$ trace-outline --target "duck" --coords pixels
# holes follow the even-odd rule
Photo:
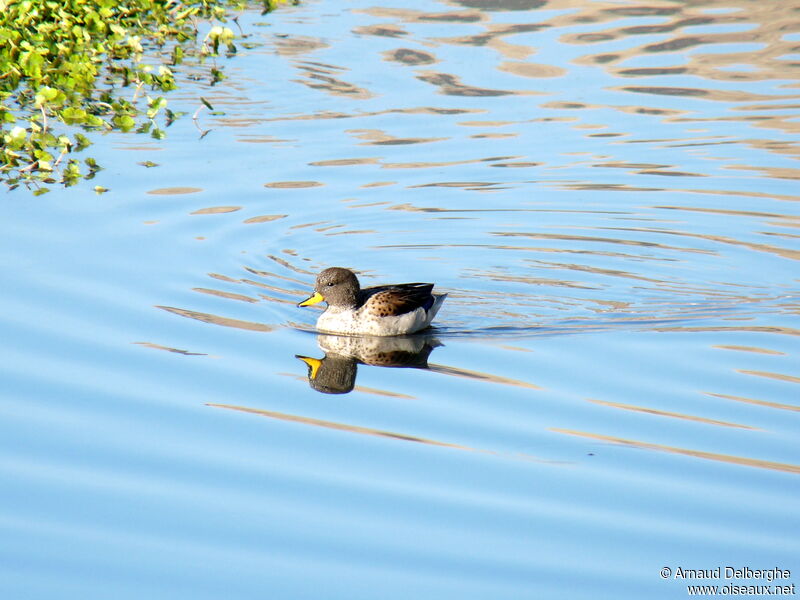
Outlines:
[[[317,274],[313,295],[297,304],[300,308],[323,302],[327,303],[326,309],[317,321],[317,330],[326,333],[349,335],[393,336],[412,334],[429,327],[448,294],[432,294],[433,283],[408,283],[376,286],[362,289],[355,273],[347,268],[329,267]]]

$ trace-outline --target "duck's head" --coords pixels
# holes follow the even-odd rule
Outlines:
[[[332,267],[324,270],[317,276],[313,295],[297,305],[301,307],[312,305],[324,301],[330,306],[343,307],[357,307],[357,300],[360,287],[357,277],[353,272],[345,268],[337,267]]]

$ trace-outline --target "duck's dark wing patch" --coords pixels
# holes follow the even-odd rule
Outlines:
[[[365,304],[369,310],[378,316],[396,316],[411,312],[421,307],[427,310],[433,305],[434,299],[432,294],[433,284],[427,283],[411,283],[369,288],[362,291],[365,296]]]

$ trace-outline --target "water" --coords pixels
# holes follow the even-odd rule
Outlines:
[[[16,191],[2,201],[2,416],[0,423],[0,589],[4,598],[678,598],[690,584],[793,585],[800,570],[798,391],[798,42],[797,3],[477,1],[387,4],[360,0],[342,4],[314,2],[240,19],[252,46],[224,65],[228,80],[214,87],[186,80],[169,107],[189,113],[169,128],[166,141],[113,133],[96,139],[91,151],[106,168],[91,184],[34,197]],[[449,295],[432,331],[409,339],[374,341],[315,335],[316,310],[297,308],[320,269],[335,265],[354,268],[365,284],[430,280]],[[790,570],[788,579],[725,578],[725,567]],[[720,579],[676,578],[679,569],[721,569]],[[203,111],[191,122],[202,95],[223,115]],[[95,183],[112,190],[99,197],[90,190]]]

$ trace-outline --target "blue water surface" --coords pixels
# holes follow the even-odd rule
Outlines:
[[[93,181],[34,197],[23,188],[4,194],[0,207],[0,381],[0,596],[11,599],[440,598],[683,598],[697,585],[793,585],[800,574],[798,300],[798,144],[795,4],[708,0],[693,3],[482,0],[331,3],[311,0],[261,16],[254,7],[238,19],[245,34],[236,57],[217,59],[227,78],[212,87],[204,65],[187,64],[176,72],[181,88],[167,97],[171,109],[184,112],[161,140],[130,134],[95,135],[88,150],[104,167]],[[316,310],[295,305],[310,294],[316,273],[332,265],[354,269],[364,285],[427,280],[449,295],[431,331],[411,339],[353,341],[315,332]],[[724,577],[725,567],[784,570],[785,578]],[[721,578],[681,577],[679,569],[717,569]]]

